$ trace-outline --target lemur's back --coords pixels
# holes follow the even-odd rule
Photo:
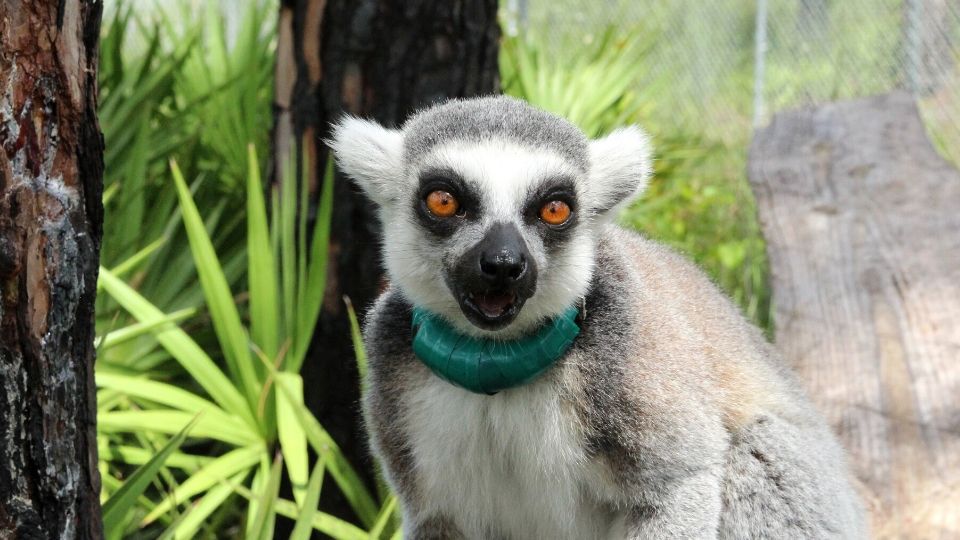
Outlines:
[[[664,245],[616,226],[607,226],[600,249],[608,251],[607,256],[620,259],[638,281],[635,293],[638,316],[650,323],[638,327],[638,332],[650,334],[644,339],[665,347],[675,347],[686,352],[697,350],[700,354],[691,356],[681,355],[678,361],[695,372],[695,377],[711,377],[711,388],[724,391],[715,398],[721,403],[730,427],[754,415],[761,410],[773,410],[782,415],[813,414],[806,406],[806,399],[797,390],[791,374],[758,329],[746,320],[740,311],[693,262]],[[663,334],[665,327],[681,336],[668,341]]]
[[[617,227],[608,228],[601,249],[610,257],[624,259],[639,279],[639,317],[648,320],[642,340],[656,350],[697,349],[702,355],[680,355],[679,363],[699,365],[702,377],[712,382],[697,389],[708,394],[715,391],[729,438],[722,483],[722,509],[719,530],[721,538],[780,538],[865,537],[863,513],[847,473],[844,453],[788,368],[764,337],[693,263],[664,246]],[[659,363],[649,355],[641,355],[637,378],[651,377],[651,368],[666,379],[691,372],[675,364],[669,359],[652,368],[650,362]],[[667,335],[683,336],[671,344],[651,345]],[[691,380],[689,388],[699,388]]]

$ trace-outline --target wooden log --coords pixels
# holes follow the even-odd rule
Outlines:
[[[771,261],[776,342],[845,444],[872,517],[873,534],[878,538],[960,538],[960,173],[937,154],[927,136],[916,106],[908,94],[893,94],[777,114],[770,126],[757,132],[750,152],[749,173]]]

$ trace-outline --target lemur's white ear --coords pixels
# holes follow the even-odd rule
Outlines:
[[[589,192],[597,214],[615,217],[618,210],[642,193],[652,172],[652,150],[649,138],[643,130],[636,126],[631,125],[616,130],[604,137],[590,142],[589,152],[590,156]]]
[[[357,183],[372,200],[382,206],[400,197],[403,193],[401,182],[403,141],[402,135],[398,130],[388,129],[372,121],[346,116],[334,126],[332,139],[328,143],[335,155],[338,166]]]

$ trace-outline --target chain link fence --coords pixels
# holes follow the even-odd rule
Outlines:
[[[642,96],[669,111],[677,123],[689,129],[726,138],[749,135],[750,127],[765,124],[778,110],[835,100],[877,94],[900,89],[911,92],[917,100],[937,147],[956,162],[960,161],[960,0],[678,0],[667,2],[652,0],[598,0],[590,3],[573,0],[504,0],[505,32],[534,35],[551,54],[561,56],[589,43],[611,27],[620,32],[656,35],[642,67],[645,80],[664,82],[650,87],[670,89]]]

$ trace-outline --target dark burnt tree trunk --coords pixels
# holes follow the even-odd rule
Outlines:
[[[96,117],[98,38],[102,6],[98,1],[72,0],[0,1],[0,538],[100,538],[101,530],[95,424],[93,320],[102,220],[102,140]]]
[[[303,151],[312,167],[307,176],[314,194],[327,154],[322,141],[328,135],[329,125],[346,112],[370,118],[389,126],[398,126],[415,109],[446,99],[499,92],[497,0],[285,0],[281,8],[277,66],[275,148],[278,170],[291,148]],[[369,471],[370,463],[359,422],[359,387],[343,297],[349,297],[362,316],[383,285],[377,237],[378,224],[372,205],[347,181],[337,176],[330,252],[331,265],[323,309],[312,351],[303,368],[307,403],[356,465]],[[343,515],[342,502],[327,500],[326,507]],[[324,490],[325,496],[337,490]]]

